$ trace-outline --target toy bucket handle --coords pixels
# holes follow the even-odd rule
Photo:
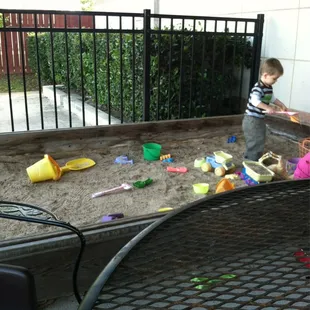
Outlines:
[[[282,159],[282,156],[280,155],[278,155],[272,152],[272,151],[268,152],[270,153],[271,157],[275,159],[280,160]]]

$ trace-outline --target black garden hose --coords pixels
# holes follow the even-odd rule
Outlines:
[[[73,284],[73,289],[76,300],[80,304],[82,299],[78,289],[77,280],[78,272],[82,256],[85,248],[86,242],[85,238],[83,234],[80,230],[68,223],[58,220],[55,215],[48,211],[42,208],[27,204],[23,203],[16,202],[0,201],[0,218],[3,218],[13,220],[46,225],[55,226],[67,229],[74,233],[79,237],[80,241],[80,248],[75,264],[73,271],[73,278],[72,276]],[[9,214],[1,213],[1,207],[25,207],[34,209],[48,213],[53,219],[49,219],[49,220],[37,218],[26,216],[21,216]]]

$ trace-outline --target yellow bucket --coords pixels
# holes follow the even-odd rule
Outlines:
[[[42,159],[31,166],[29,166],[26,170],[31,181],[33,183],[49,180],[56,180],[60,179],[61,175],[61,170],[59,166],[55,160],[50,156],[46,154],[45,154],[43,159]]]

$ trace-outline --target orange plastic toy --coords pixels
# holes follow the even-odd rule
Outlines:
[[[235,188],[235,185],[227,179],[225,178],[224,178],[220,181],[219,181],[216,187],[216,193],[219,193],[231,190]]]

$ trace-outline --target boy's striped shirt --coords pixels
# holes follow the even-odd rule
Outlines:
[[[257,82],[251,90],[249,97],[245,114],[248,115],[260,118],[264,118],[266,116],[263,112],[264,110],[257,107],[257,105],[261,102],[267,104],[268,106],[270,102],[274,102],[276,98],[275,98],[273,94],[273,90],[272,86],[268,86],[266,85],[261,81]]]

